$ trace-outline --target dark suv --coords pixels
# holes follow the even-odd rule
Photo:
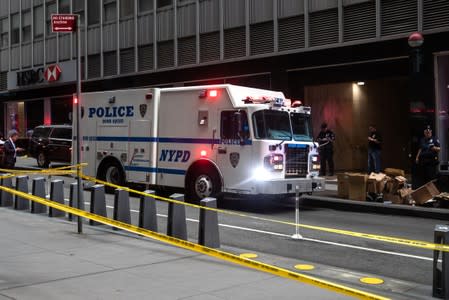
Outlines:
[[[56,162],[71,163],[72,137],[72,125],[42,125],[36,127],[33,131],[29,144],[29,155],[37,159],[37,165],[40,167],[47,168],[51,162]]]

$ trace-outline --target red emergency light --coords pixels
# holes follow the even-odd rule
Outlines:
[[[201,150],[200,154],[202,158],[203,157],[206,157],[207,155],[207,151],[205,150]]]
[[[218,90],[214,89],[210,89],[212,90],[202,90],[200,93],[199,98],[214,98],[218,97]]]
[[[77,96],[73,96],[73,104],[76,104],[74,105],[78,104],[78,97]]]

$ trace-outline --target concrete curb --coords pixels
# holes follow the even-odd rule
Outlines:
[[[340,210],[374,213],[396,215],[412,216],[425,218],[449,220],[449,209],[432,208],[406,205],[400,204],[391,204],[372,202],[349,200],[325,196],[318,196],[302,195],[302,205],[312,207],[322,207]]]

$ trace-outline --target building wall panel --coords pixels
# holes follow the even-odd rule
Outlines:
[[[9,49],[5,48],[5,49],[0,50],[0,71],[7,71],[9,68],[9,62],[8,55]]]
[[[41,40],[34,42],[33,57],[33,61],[34,65],[43,65],[44,61],[44,42]]]
[[[200,33],[207,33],[219,30],[219,1],[201,1],[200,4]]]
[[[346,43],[346,41],[352,41],[360,39],[375,38],[376,36],[376,24],[375,1],[364,2],[352,5],[345,6],[343,10],[343,39]]]
[[[0,0],[0,17],[5,16],[9,15],[8,14],[8,4],[9,0]]]
[[[88,33],[87,50],[89,55],[91,54],[95,54],[100,52],[100,42],[99,42],[101,37],[100,32],[100,28],[101,27],[97,26],[92,28],[88,28]],[[106,41],[106,40],[107,39],[103,40]]]
[[[153,35],[153,15],[149,14],[149,15],[140,16],[138,19],[138,44],[140,45],[144,45],[153,43],[154,40]]]
[[[417,30],[418,13],[417,8],[417,0],[381,0],[381,34],[384,36],[388,35],[392,35],[404,33],[410,33]]]
[[[298,49],[305,47],[305,38],[304,19],[304,15],[292,17],[287,18],[279,19],[278,24],[278,46],[279,51],[284,51]]]
[[[186,38],[178,39],[178,64],[181,65],[186,65],[195,64],[196,62],[196,38],[194,37],[188,37]]]
[[[26,10],[31,8],[31,2],[33,1],[29,0],[21,0],[22,2],[22,10]]]
[[[169,41],[159,42],[157,45],[157,53],[158,59],[157,64],[157,68],[160,69],[172,67],[174,66],[174,44],[173,39]]]
[[[230,28],[240,27],[245,25],[245,1],[239,0],[223,0],[224,6],[224,27],[225,29]]]
[[[179,7],[177,11],[177,29],[178,37],[185,37],[195,35],[196,29],[196,7],[195,3],[190,3],[190,4]]]
[[[11,53],[15,54],[16,55],[11,55],[10,59],[11,61],[11,69],[16,70],[20,68],[20,53],[19,50],[20,50],[19,46],[12,46],[11,49]],[[17,55],[18,53],[19,55]]]
[[[56,41],[56,37],[52,37],[48,39],[47,39],[45,44],[46,54],[46,63],[52,63],[56,62],[56,48],[57,46]]]
[[[271,22],[266,22],[262,23],[254,24],[250,26],[250,54],[253,55],[272,53],[274,50],[274,33],[273,22],[269,21]]]
[[[423,30],[431,30],[440,28],[449,27],[449,1],[445,0],[423,0]]]
[[[69,33],[65,34],[60,34],[59,39],[59,59],[60,61],[69,60],[70,58],[71,34]]]
[[[338,42],[338,9],[328,9],[330,10],[318,11],[310,13],[309,19],[310,33],[310,46],[320,46],[329,44],[333,44]]]
[[[317,11],[326,10],[334,8],[337,8],[338,4],[338,0],[307,0],[309,1],[308,6],[309,4],[309,12],[313,12]]]
[[[273,20],[273,0],[250,0],[250,23],[256,23],[265,22]]]
[[[173,10],[171,9],[166,9],[168,10],[164,10],[157,13],[157,41],[166,41],[172,39],[173,39],[174,28],[173,25]]]
[[[129,19],[120,23],[120,49],[127,48],[134,46],[134,19]]]
[[[22,49],[22,68],[27,68],[31,67],[32,56],[31,47],[31,43],[27,43],[29,44],[22,45],[21,51]]]
[[[294,16],[303,15],[304,13],[304,0],[278,0],[278,17],[281,18],[286,18]]]
[[[246,56],[246,31],[245,27],[237,27],[239,28],[224,29],[224,58],[227,59],[242,57]]]

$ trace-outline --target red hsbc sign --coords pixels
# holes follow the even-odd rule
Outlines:
[[[61,70],[59,66],[57,65],[52,65],[48,66],[44,73],[44,76],[47,81],[50,82],[58,81],[59,79],[61,74]]]
[[[76,31],[77,27],[77,15],[71,14],[52,14],[51,16],[51,20],[52,32],[72,32]]]

